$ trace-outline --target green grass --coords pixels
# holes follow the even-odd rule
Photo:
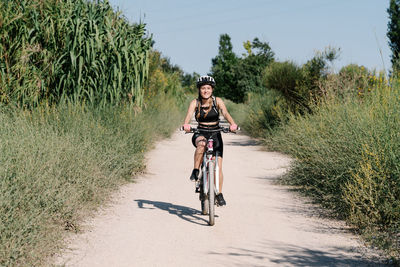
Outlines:
[[[287,102],[284,98],[281,93],[274,90],[266,90],[262,93],[249,93],[247,106],[243,110],[245,113],[245,119],[242,119],[243,122],[242,125],[245,131],[250,135],[257,138],[263,138],[270,135],[271,133],[277,126],[286,121],[287,113],[289,108]]]
[[[389,255],[399,258],[400,211],[400,86],[394,82],[392,87],[380,84],[375,85],[369,93],[350,96],[346,99],[342,98],[332,99],[314,108],[313,114],[302,116],[294,116],[273,135],[269,142],[276,148],[293,156],[295,160],[286,180],[290,184],[299,186],[318,202],[332,210],[339,217],[345,219],[364,233],[375,233],[375,238],[369,239],[387,250]]]
[[[267,91],[262,94],[251,95],[244,111],[247,115],[242,125],[249,134],[262,139],[267,147],[289,154],[295,159],[288,174],[281,181],[294,186],[331,211],[332,215],[345,220],[361,233],[367,241],[385,250],[397,263],[400,257],[400,86],[398,79],[392,79],[389,84],[384,75],[361,71],[349,76],[345,73],[329,76],[320,89],[324,94],[311,106],[311,112],[291,113],[285,101]]]
[[[0,266],[37,266],[43,264],[43,260],[62,245],[62,237],[65,230],[79,231],[79,221],[82,216],[104,201],[119,185],[133,180],[135,174],[143,169],[143,155],[157,139],[168,136],[183,118],[182,110],[176,106],[175,100],[164,95],[163,97],[154,97],[143,112],[138,112],[127,106],[111,107],[92,109],[80,104],[72,105],[61,105],[56,108],[40,108],[30,112],[3,106],[0,109],[0,196]]]
[[[246,118],[246,112],[245,114],[246,107],[244,104],[240,103],[236,103],[228,99],[223,99],[223,100],[228,111],[236,123],[238,125],[241,127]]]

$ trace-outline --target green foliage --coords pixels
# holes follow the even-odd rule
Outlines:
[[[386,244],[390,244],[387,249],[392,256],[399,257],[400,211],[400,134],[400,128],[398,122],[400,118],[400,88],[396,80],[391,87],[385,83],[376,83],[373,90],[366,95],[350,94],[345,98],[330,99],[314,108],[313,113],[302,116],[293,116],[287,124],[282,126],[272,139],[277,148],[293,156],[296,160],[289,173],[287,179],[288,183],[299,186],[325,206],[331,208],[337,216],[344,218],[363,231],[378,230],[391,234],[386,235]]]
[[[394,69],[399,67],[397,65],[399,57],[400,49],[400,1],[398,0],[390,0],[390,5],[388,9],[387,10],[389,16],[388,29],[387,35],[389,39],[389,47],[391,48],[392,52],[391,61],[393,65]]]
[[[349,79],[356,80],[357,80],[361,77],[370,75],[369,70],[363,66],[361,66],[354,64],[350,64],[341,68],[339,72],[339,75],[343,77],[349,77]]]
[[[176,105],[175,97],[160,96],[153,99],[142,112],[138,113],[128,105],[95,109],[76,104],[62,105],[50,108],[38,108],[30,112],[10,108],[0,107],[0,189],[0,266],[44,266],[45,257],[56,251],[61,244],[62,234],[65,230],[78,231],[81,215],[85,214],[103,201],[121,184],[132,180],[135,174],[144,168],[143,158],[144,152],[160,137],[169,136],[182,119],[183,110]]]
[[[302,67],[303,75],[304,78],[298,83],[301,88],[302,94],[303,99],[307,99],[309,103],[304,103],[310,111],[310,105],[318,101],[320,97],[324,95],[324,90],[321,90],[320,85],[323,81],[327,78],[329,69],[329,63],[336,59],[339,55],[340,49],[330,48],[332,47],[328,47],[322,52],[317,52],[315,56],[310,60],[305,63]]]
[[[167,85],[168,84],[167,80],[168,80],[167,76],[177,82],[176,86],[173,86],[173,94],[183,98],[184,92],[193,93],[197,91],[196,84],[197,78],[201,76],[196,73],[190,74],[186,73],[177,65],[172,64],[169,58],[162,55],[158,50],[152,49],[149,54],[149,77],[146,81],[145,86],[145,95],[149,96],[155,92],[148,92],[149,88],[152,88],[152,90],[163,91],[168,90]],[[154,83],[158,78],[158,85],[154,87]],[[177,91],[178,87],[182,89]]]
[[[223,99],[224,102],[230,114],[234,119],[237,125],[238,123],[239,127],[240,127],[244,128],[242,126],[245,122],[247,117],[246,112],[248,107],[246,104],[242,103],[236,103],[228,99]]]
[[[243,46],[249,56],[250,55],[252,54],[252,45],[250,41],[248,39],[247,41],[243,43]],[[245,54],[241,54],[245,57],[247,55]]]
[[[330,49],[317,55],[301,67],[292,62],[287,61],[283,62],[279,62],[273,61],[268,64],[253,82],[246,82],[253,85],[252,91],[247,92],[247,101],[246,118],[242,124],[244,129],[251,135],[255,137],[263,137],[271,135],[274,131],[274,129],[286,123],[288,119],[292,114],[303,115],[312,112],[312,109],[326,98],[327,92],[319,86],[328,79],[327,71],[328,61],[332,60],[336,57],[335,50]],[[245,62],[257,54],[264,54],[264,59],[271,58],[272,54],[268,53],[268,47],[265,43],[263,53],[250,51],[246,58],[241,60]],[[261,80],[261,86],[255,85],[259,82],[256,80]],[[255,74],[259,70],[253,69]]]
[[[182,86],[186,89],[188,93],[194,93],[198,90],[197,89],[196,83],[197,79],[201,76],[197,73],[195,72],[191,74],[185,73],[182,77]]]
[[[144,24],[133,25],[113,10],[107,0],[103,1],[70,0],[64,1],[51,0],[37,1],[22,0],[18,1],[0,0],[0,16],[1,20],[0,35],[0,101],[4,103],[17,102],[20,106],[29,107],[38,105],[42,103],[56,103],[67,100],[76,102],[83,101],[91,104],[104,106],[108,103],[117,104],[126,101],[134,102],[140,107],[143,102],[143,85],[148,73],[148,54],[151,44],[151,38],[145,36],[146,31]]]
[[[237,57],[232,50],[233,49],[230,38],[228,34],[224,34],[220,36],[219,53],[212,61],[211,75],[215,78],[217,86],[216,87],[216,94],[236,102],[244,102],[246,98],[246,93],[251,92],[260,91],[262,87],[262,83],[261,74],[263,70],[273,59],[274,55],[268,43],[261,42],[257,37],[252,42],[248,41],[244,43],[244,47],[249,54],[244,54],[242,58]]]
[[[315,56],[300,67],[292,62],[273,62],[262,72],[262,77],[265,87],[281,92],[287,101],[288,105],[288,112],[303,113],[308,112],[312,112],[312,107],[322,99],[326,94],[325,90],[321,88],[321,84],[326,80],[328,76],[329,62],[333,61],[337,57],[339,49],[328,48],[323,52],[318,52]]]
[[[290,105],[290,110],[294,112],[302,108],[308,104],[308,98],[305,97],[305,93],[301,90],[305,88],[299,86],[305,78],[302,69],[292,62],[287,61],[283,62],[273,62],[264,70],[263,75],[264,84],[266,88],[270,88],[274,90],[279,91],[284,97]]]
[[[4,222],[0,226],[0,266],[38,266],[43,265],[45,258],[58,249],[62,243],[62,233],[66,230],[78,231],[81,215],[87,213],[107,198],[114,189],[133,178],[136,173],[144,168],[143,155],[158,137],[168,137],[183,118],[183,91],[181,83],[181,72],[164,72],[163,59],[157,51],[153,51],[150,56],[151,64],[148,81],[144,89],[145,95],[143,109],[123,103],[117,106],[108,104],[103,107],[95,107],[81,103],[62,102],[52,106],[41,105],[30,110],[13,108],[13,105],[0,106],[0,177],[4,178],[0,184],[0,221]]]
[[[258,38],[255,38],[251,44],[250,53],[246,56],[240,59],[239,63],[235,66],[235,70],[237,82],[238,90],[245,95],[250,92],[259,92],[263,91],[262,73],[266,67],[274,60],[274,54],[271,49],[268,43],[261,42]],[[243,97],[239,102],[242,102],[246,99]]]
[[[12,1],[0,0],[0,222],[0,266],[45,266],[45,258],[62,246],[62,235],[65,230],[78,231],[81,217],[105,200],[115,188],[133,178],[136,173],[144,168],[143,155],[157,138],[169,136],[182,119],[183,94],[182,81],[183,72],[157,51],[151,51],[152,39],[146,35],[145,24],[131,25],[110,7],[108,1],[96,1],[76,0]]]
[[[145,91],[145,95],[144,99],[145,103],[151,103],[154,97],[165,96],[171,96],[175,97],[176,101],[181,104],[184,99],[184,90],[182,86],[182,78],[184,75],[183,71],[176,65],[171,64],[168,58],[163,57],[160,52],[156,50],[152,50],[149,55],[149,73],[148,78],[146,81],[144,91]]]
[[[368,234],[368,240],[388,252],[393,257],[399,260],[400,228],[400,134],[400,83],[394,75],[388,82],[385,74],[372,72],[362,66],[350,65],[343,67],[338,74],[329,73],[330,62],[337,58],[338,50],[329,48],[322,53],[318,53],[304,65],[298,66],[291,62],[272,62],[263,71],[262,78],[264,87],[258,92],[248,93],[247,107],[241,111],[247,114],[241,126],[251,135],[263,139],[268,147],[290,154],[295,160],[284,181],[299,188],[324,206],[329,208],[337,217],[345,219],[363,233]],[[254,54],[247,41],[245,45],[249,57]]]
[[[211,74],[216,82],[215,94],[221,97],[224,97],[232,100],[236,102],[240,101],[244,96],[243,92],[238,91],[237,82],[235,75],[234,67],[239,60],[232,50],[233,48],[230,36],[227,34],[220,35],[218,55],[212,59],[212,63]]]
[[[273,90],[267,90],[263,93],[249,93],[248,98],[247,108],[245,110],[246,114],[246,118],[242,124],[242,125],[246,132],[253,136],[258,138],[263,137],[270,135],[274,128],[287,120],[287,111],[288,109],[287,102],[280,92]]]
[[[372,90],[374,86],[378,83],[376,72],[372,72],[363,66],[359,66],[355,64],[351,64],[346,66],[345,66],[339,71],[338,75],[339,79],[334,79],[340,81],[342,85],[336,85],[328,91],[333,91],[335,95],[340,96],[344,96],[349,93],[353,95],[357,94],[360,96],[365,94]],[[343,86],[344,83],[350,86]],[[378,78],[382,78],[381,74]]]
[[[324,53],[319,53],[305,64],[303,66],[299,66],[292,62],[287,61],[283,62],[278,62],[274,61],[269,63],[257,77],[262,81],[262,86],[255,85],[259,82],[246,82],[253,85],[253,91],[248,94],[247,104],[249,106],[247,119],[244,125],[247,131],[253,136],[260,137],[270,134],[274,128],[286,122],[290,114],[298,114],[298,115],[310,113],[315,106],[326,98],[327,92],[321,86],[327,79],[328,61],[336,59],[336,50],[331,49],[327,49]],[[254,54],[252,50],[249,55],[243,62],[249,59]],[[269,58],[272,54],[265,53]],[[255,74],[258,70],[253,70]],[[259,88],[257,91],[254,88]]]
[[[344,198],[350,209],[350,220],[360,228],[364,228],[370,225],[395,225],[399,229],[400,209],[400,184],[399,177],[400,173],[397,166],[389,166],[391,159],[386,157],[388,151],[384,151],[381,144],[372,148],[367,144],[362,147],[361,158],[357,171],[351,174],[351,180],[346,183],[344,190]],[[381,151],[373,151],[377,148],[381,148]]]
[[[250,94],[245,111],[247,115],[242,126],[250,135],[262,138],[269,147],[290,154],[295,160],[290,171],[284,181],[299,188],[323,205],[331,209],[335,215],[346,220],[364,233],[369,233],[369,241],[388,251],[389,255],[399,259],[400,213],[400,130],[398,122],[400,118],[400,82],[394,78],[387,82],[384,72],[377,74],[357,65],[347,65],[337,74],[327,74],[327,62],[321,62],[319,57],[300,67],[290,62],[273,62],[265,70],[263,77],[267,89],[260,93]],[[310,112],[299,112],[299,101],[308,100]],[[319,85],[309,90],[303,84],[312,84],[310,80]]]

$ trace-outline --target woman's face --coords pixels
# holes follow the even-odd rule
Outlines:
[[[211,85],[202,85],[199,90],[200,91],[200,95],[203,99],[207,99],[212,96],[213,89]]]

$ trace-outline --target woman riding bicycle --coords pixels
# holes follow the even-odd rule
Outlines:
[[[198,98],[191,101],[184,122],[183,128],[186,132],[190,132],[190,127],[189,123],[194,113],[197,123],[198,121],[198,127],[199,133],[193,133],[192,142],[196,148],[194,156],[194,168],[190,177],[190,180],[194,181],[198,181],[199,169],[203,159],[203,155],[205,151],[207,139],[212,135],[206,132],[201,132],[201,129],[211,130],[219,128],[219,116],[221,112],[224,117],[230,124],[230,131],[235,132],[238,128],[233,119],[228,112],[224,103],[219,97],[213,97],[213,91],[216,84],[214,79],[210,76],[202,76],[197,80]],[[222,172],[223,143],[221,133],[219,132],[213,136],[214,142],[214,151],[218,151],[219,179],[220,179],[219,188],[219,193],[216,197],[219,206],[226,205],[222,192],[223,177]]]

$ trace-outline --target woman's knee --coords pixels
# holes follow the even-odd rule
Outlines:
[[[197,148],[202,147],[204,148],[206,145],[206,140],[203,136],[203,138],[199,137],[200,138],[196,139],[196,146]]]

